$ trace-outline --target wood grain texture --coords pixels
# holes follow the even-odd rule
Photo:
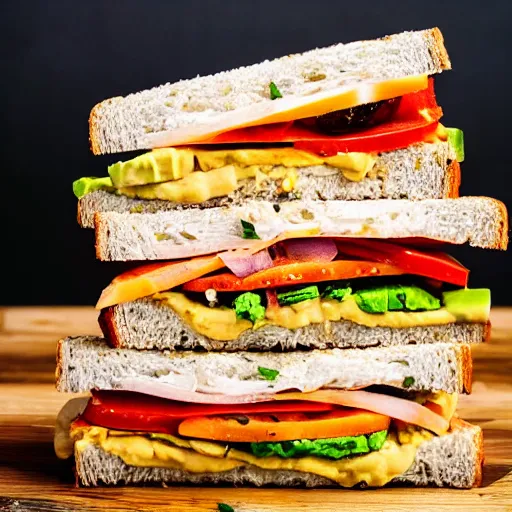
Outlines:
[[[367,510],[395,512],[464,510],[474,512],[512,511],[512,309],[495,309],[492,314],[493,329],[491,342],[474,348],[474,382],[472,395],[460,397],[459,414],[464,418],[483,427],[486,462],[483,487],[465,491],[442,489],[388,488],[374,491],[258,489],[207,487],[202,488],[178,487],[76,489],[73,485],[72,466],[70,462],[57,460],[53,453],[53,422],[59,409],[71,395],[57,393],[54,388],[55,345],[58,338],[70,334],[98,333],[97,314],[92,308],[59,308],[4,308],[0,310],[0,511],[17,512],[31,511],[58,512],[70,510],[99,511],[179,511],[196,512],[217,509],[217,502],[229,503],[237,512],[262,511],[322,511],[350,510],[356,512]]]

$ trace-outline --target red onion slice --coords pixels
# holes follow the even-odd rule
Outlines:
[[[267,248],[251,255],[241,251],[220,253],[219,256],[227,267],[238,277],[242,278],[268,268],[274,265]]]
[[[303,239],[298,238],[296,239],[290,239],[283,242],[282,243],[286,254],[289,259],[299,261],[313,261],[330,262],[337,256],[338,252],[337,246],[333,240],[329,238],[315,238]]]

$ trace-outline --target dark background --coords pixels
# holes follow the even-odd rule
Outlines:
[[[471,1],[315,0],[128,1],[17,0],[3,3],[1,20],[3,116],[1,172],[4,177],[2,205],[3,235],[2,252],[3,272],[1,303],[6,304],[93,304],[101,290],[120,269],[120,264],[95,262],[93,231],[79,229],[76,223],[76,200],[70,187],[73,180],[82,176],[105,175],[107,165],[118,160],[120,155],[93,157],[88,148],[88,116],[92,107],[101,100],[200,74],[206,74],[339,42],[375,38],[396,32],[440,26],[454,67],[437,79],[437,97],[445,112],[444,124],[463,128],[466,138],[466,160],[462,168],[462,194],[490,195],[512,205],[510,155],[511,97],[512,3],[508,1]],[[455,253],[472,271],[470,285],[492,287],[494,304],[512,304],[508,289],[511,276],[510,254],[463,247]]]

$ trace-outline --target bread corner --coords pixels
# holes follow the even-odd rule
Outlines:
[[[457,198],[460,196],[459,192],[461,181],[461,171],[459,162],[453,159],[447,167],[446,174],[444,190],[444,194],[446,198]]]
[[[116,348],[123,348],[124,344],[121,342],[121,338],[118,331],[115,319],[115,306],[102,309],[98,318],[98,322],[101,330],[107,342],[111,347]]]
[[[429,31],[429,35],[432,39],[433,42],[431,50],[435,55],[439,62],[440,68],[443,70],[451,70],[452,68],[451,62],[448,53],[444,44],[444,39],[443,35],[441,31],[438,27],[434,27]]]
[[[460,347],[460,351],[458,355],[458,362],[461,370],[460,373],[461,377],[460,388],[463,393],[470,394],[472,389],[472,383],[473,363],[472,358],[471,349],[470,345],[466,344],[462,344]]]

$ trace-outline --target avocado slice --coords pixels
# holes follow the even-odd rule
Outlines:
[[[356,301],[360,309],[368,313],[384,313],[387,311],[401,311],[405,310],[410,311],[426,310],[426,311],[438,309],[441,307],[440,301],[425,290],[414,286],[386,286],[378,288],[356,291]]]
[[[110,178],[108,177],[104,177],[100,178],[96,177],[83,177],[73,182],[73,191],[76,197],[79,199],[89,193],[93,192],[97,190],[103,190],[114,191],[115,189]]]
[[[448,136],[448,141],[454,149],[456,154],[456,160],[459,162],[463,162],[465,157],[464,144],[464,136],[463,131],[457,128],[445,128]]]
[[[426,311],[438,309],[441,307],[440,300],[433,296],[429,293],[422,289],[414,286],[406,286],[402,288],[405,295],[405,309],[409,311],[426,310]]]
[[[195,158],[192,150],[185,148],[160,148],[136,157],[130,160],[123,162],[118,162],[108,167],[108,172],[114,185],[118,188],[127,187],[178,180],[193,172],[195,167]]]
[[[385,313],[388,309],[388,291],[385,287],[372,289],[361,290],[356,293],[356,303],[361,310],[368,313]]]
[[[444,307],[460,321],[473,322],[482,322],[488,320],[490,311],[491,301],[490,289],[461,289],[459,290],[444,292],[442,296]]]
[[[401,286],[388,286],[388,307],[389,311],[399,311],[404,309],[405,299],[405,294]]]

